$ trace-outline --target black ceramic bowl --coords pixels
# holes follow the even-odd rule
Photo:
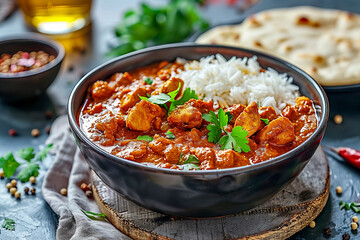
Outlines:
[[[60,69],[65,53],[63,46],[59,43],[39,34],[29,33],[13,36],[11,36],[0,40],[0,55],[4,53],[13,54],[17,53],[19,51],[25,51],[29,52],[34,51],[42,51],[55,56],[55,59],[49,63],[39,68],[33,70],[16,73],[0,73],[0,98],[8,102],[18,101],[28,99],[39,95],[45,92],[45,91],[55,79]]]
[[[128,199],[144,207],[160,212],[172,215],[186,217],[213,217],[231,214],[252,208],[266,201],[292,181],[306,165],[317,148],[323,136],[326,126],[329,110],[327,98],[322,88],[307,74],[293,65],[271,56],[261,53],[244,49],[230,47],[210,45],[182,44],[174,44],[150,48],[121,56],[110,61],[96,68],[82,78],[72,91],[68,104],[68,112],[69,122],[79,147],[91,167],[96,173],[109,187]],[[318,127],[312,136],[299,146],[287,153],[273,159],[254,165],[228,169],[197,171],[183,171],[145,166],[141,164],[120,158],[110,154],[92,142],[82,131],[77,123],[76,116],[84,100],[89,86],[97,80],[107,78],[116,72],[124,72],[162,60],[174,61],[178,57],[189,59],[195,59],[219,53],[228,58],[233,56],[240,57],[249,57],[256,55],[260,64],[264,68],[270,67],[281,73],[286,73],[294,78],[294,83],[298,85],[302,94],[312,99],[317,106],[319,121]]]

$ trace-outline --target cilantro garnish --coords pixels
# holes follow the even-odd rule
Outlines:
[[[14,154],[10,152],[0,158],[0,168],[3,168],[5,176],[8,178],[9,178],[14,174],[16,170],[21,164],[16,161],[13,155]]]
[[[191,154],[185,161],[182,161],[183,155],[183,153],[181,153],[180,156],[180,160],[179,162],[181,171],[182,170],[198,170],[199,168],[199,162],[198,158],[194,155]]]
[[[29,163],[18,173],[17,178],[23,182],[27,182],[31,176],[37,177],[39,173],[38,171],[40,168],[39,164],[35,163]]]
[[[345,208],[345,210],[348,210],[352,209],[355,213],[360,213],[360,203],[356,203],[352,202],[351,203],[347,203],[343,201],[339,202],[340,211],[341,210]]]
[[[269,123],[269,119],[266,119],[260,118],[261,122],[262,120],[267,126]]]
[[[174,132],[168,131],[165,133],[167,138],[171,139],[175,139],[175,135],[172,133]]]
[[[38,176],[40,167],[38,163],[44,159],[47,155],[53,145],[49,143],[43,150],[39,152],[35,156],[34,149],[30,147],[22,149],[16,152],[17,156],[18,156],[24,160],[19,162],[15,159],[14,155],[10,152],[0,158],[0,168],[2,168],[6,177],[9,178],[14,175],[18,168],[21,167],[22,169],[17,173],[17,178],[23,182],[27,182],[31,176]]]
[[[14,231],[15,231],[15,221],[13,219],[7,218],[5,217],[4,221],[2,225],[3,228],[7,230]]]
[[[149,142],[153,141],[153,137],[152,137],[148,135],[141,135],[143,136],[140,135],[135,139],[140,140],[149,141]]]
[[[86,216],[90,219],[92,220],[96,220],[105,221],[106,217],[107,216],[103,213],[96,213],[88,211],[87,211],[80,209],[84,214]]]
[[[183,96],[178,100],[175,100],[175,98],[179,92],[181,87],[181,83],[179,83],[179,85],[177,89],[171,92],[167,93],[162,93],[148,97],[139,96],[140,99],[143,100],[151,102],[160,106],[168,110],[168,114],[175,109],[178,105],[182,105],[183,104],[191,99],[198,99],[198,95],[196,95],[195,91],[190,89],[190,88],[185,89]],[[166,104],[167,103],[169,102],[171,103],[169,109]]]
[[[15,153],[18,155],[18,156],[28,161],[29,161],[35,157],[34,149],[32,147],[28,147],[28,148],[21,149]]]
[[[198,170],[199,168],[199,166],[195,164],[183,164],[181,169],[184,170]]]
[[[48,145],[44,147],[44,149],[39,152],[38,153],[36,156],[36,160],[43,161],[41,160],[45,159],[49,151],[52,149],[53,145],[54,144],[48,144]]]
[[[153,80],[150,78],[147,78],[143,81],[146,81],[144,82],[150,85],[153,83]]]
[[[233,149],[238,152],[248,152],[251,150],[248,144],[249,142],[247,138],[246,139],[247,133],[241,126],[237,126],[233,128],[232,132],[228,132],[224,130],[224,127],[228,125],[229,119],[230,114],[225,113],[221,107],[218,112],[218,116],[212,111],[209,112],[209,114],[203,114],[203,119],[214,124],[209,124],[206,128],[210,131],[208,134],[208,142],[219,143],[222,150],[227,149]],[[221,137],[221,136],[224,131],[225,135]]]
[[[199,162],[198,158],[194,155],[191,154],[183,163],[184,164],[188,164],[192,163],[194,164],[198,164]]]
[[[191,99],[198,99],[198,95],[195,92],[195,90],[190,90],[192,89],[189,88],[185,89],[183,96],[182,95],[181,99],[173,101],[170,106],[169,109],[169,113],[173,110],[179,105],[183,105],[183,104]]]
[[[181,86],[181,83],[179,83],[179,85],[177,89],[171,92],[167,93],[161,93],[157,95],[153,95],[150,97],[146,97],[140,96],[138,97],[142,100],[148,101],[152,103],[156,104],[168,110],[168,108],[165,104],[168,102],[172,102],[176,100],[174,99],[180,90]]]

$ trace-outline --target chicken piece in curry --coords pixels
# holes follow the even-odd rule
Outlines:
[[[91,140],[112,154],[122,158],[147,165],[180,170],[202,170],[230,168],[256,164],[276,157],[289,151],[302,143],[311,136],[317,127],[317,117],[312,101],[304,96],[296,98],[295,104],[286,106],[282,111],[277,113],[273,107],[259,107],[256,102],[250,102],[247,106],[240,104],[235,104],[224,109],[210,101],[201,100],[192,89],[184,89],[184,80],[174,77],[172,73],[183,69],[183,65],[179,63],[171,63],[165,61],[124,73],[116,73],[107,80],[99,80],[90,87],[82,108],[78,115],[78,122],[81,128]]]

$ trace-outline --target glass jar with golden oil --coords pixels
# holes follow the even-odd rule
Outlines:
[[[92,0],[18,0],[18,4],[23,12],[26,23],[31,27],[42,33],[49,34],[66,34],[81,29],[91,22],[91,18],[90,14],[91,10]]]

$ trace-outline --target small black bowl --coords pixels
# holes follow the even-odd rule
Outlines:
[[[24,51],[28,52],[35,51],[42,51],[55,56],[55,59],[49,63],[39,68],[32,70],[16,73],[0,73],[0,98],[4,101],[9,102],[20,101],[38,96],[45,92],[45,91],[55,79],[59,71],[65,54],[65,50],[61,44],[42,35],[31,33],[27,33],[25,34],[12,36],[0,39],[0,55],[4,53],[13,54],[17,53],[19,51]]]
[[[144,207],[160,212],[176,216],[201,218],[221,216],[235,213],[252,208],[263,203],[290,183],[304,168],[316,150],[323,136],[327,123],[329,111],[328,100],[322,88],[307,74],[295,66],[277,58],[259,52],[238,48],[215,45],[199,45],[190,43],[185,44],[173,44],[154,47],[124,55],[114,59],[94,69],[80,80],[71,93],[68,104],[68,112],[69,122],[78,146],[93,170],[109,187],[128,199]],[[294,79],[294,83],[300,87],[301,93],[314,101],[319,118],[318,127],[309,139],[297,147],[286,153],[273,159],[253,165],[227,169],[194,171],[183,171],[145,166],[138,163],[117,157],[107,152],[90,140],[80,128],[76,119],[77,114],[81,108],[89,86],[99,79],[106,79],[114,73],[128,71],[163,60],[173,61],[178,57],[189,59],[196,59],[218,53],[222,54],[227,59],[233,56],[240,57],[249,57],[256,55],[260,64],[264,68],[270,67],[281,73],[286,73]]]

